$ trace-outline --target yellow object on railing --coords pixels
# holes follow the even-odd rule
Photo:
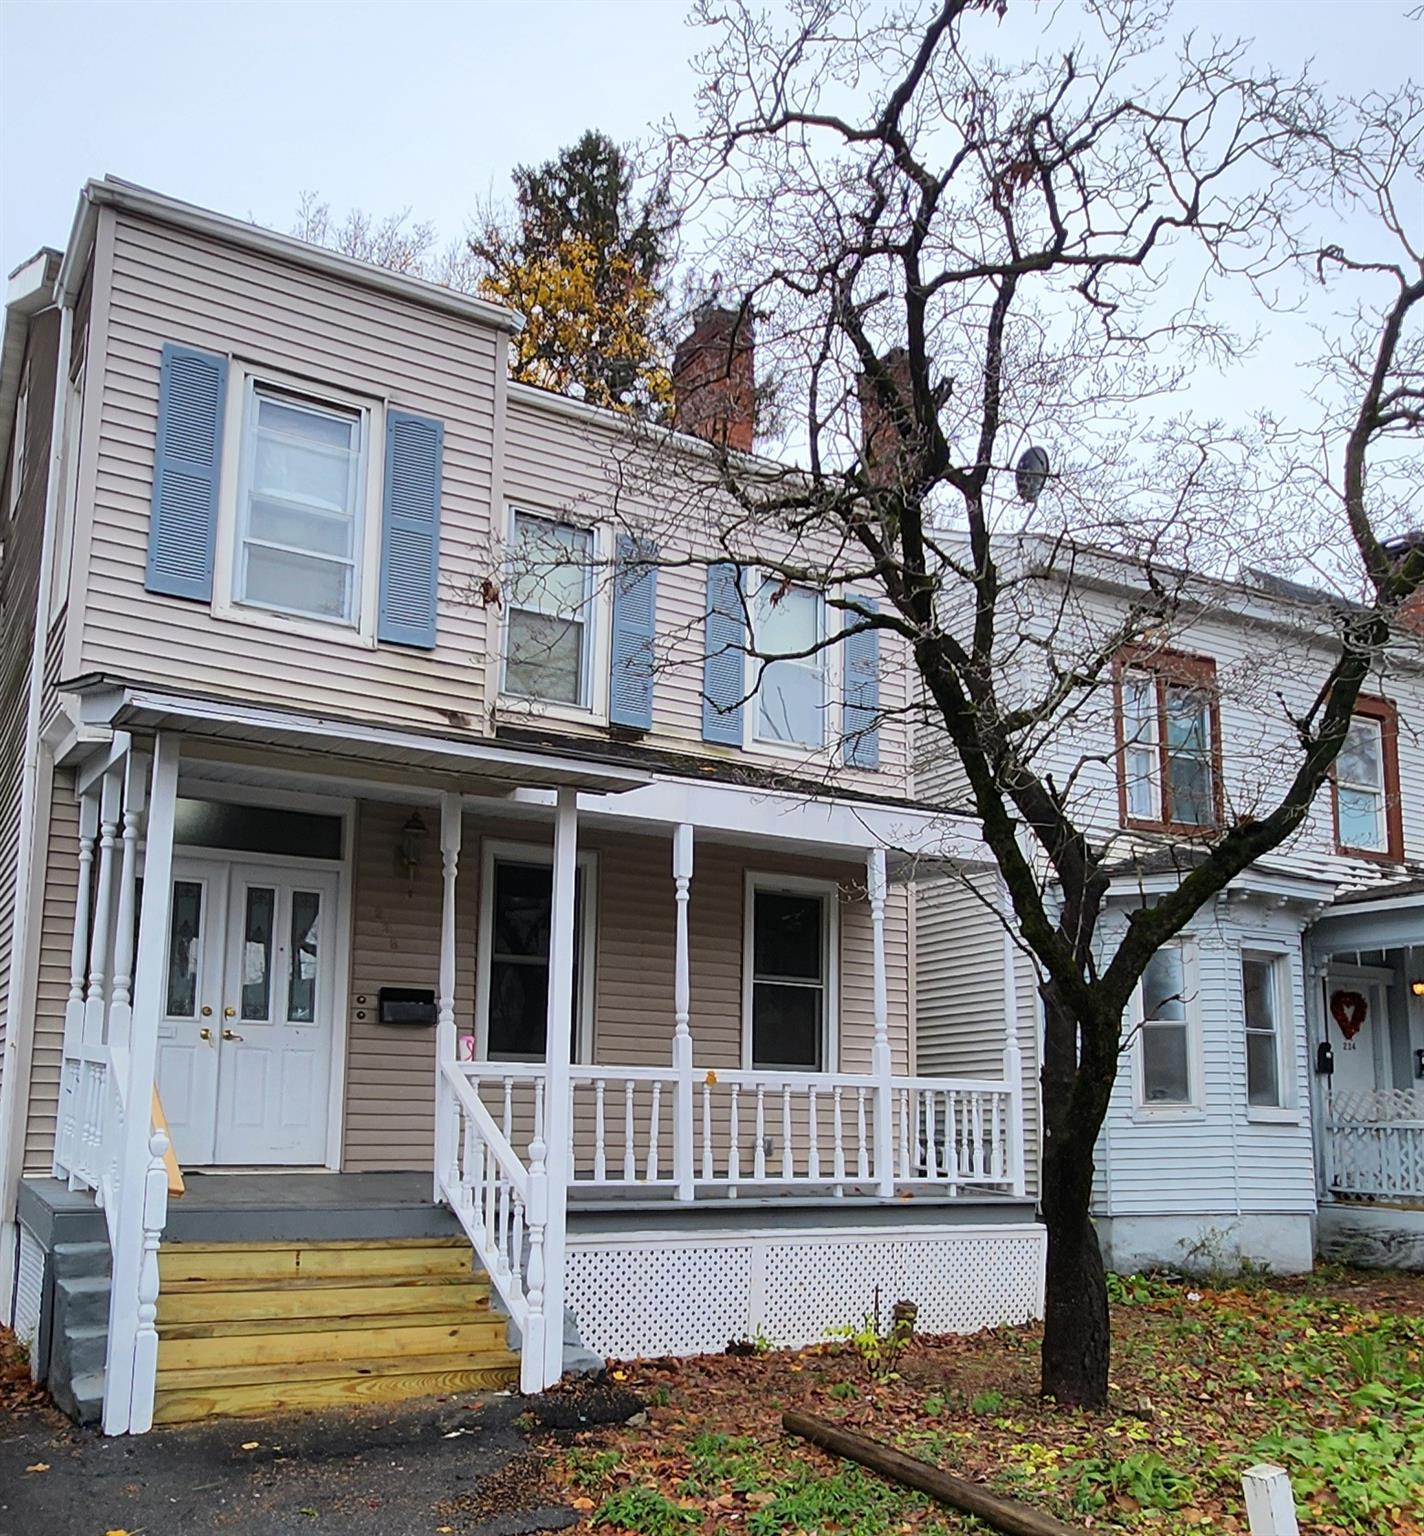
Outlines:
[[[185,1186],[180,1166],[173,1149],[172,1141],[156,1085],[152,1093],[152,1122],[154,1127],[163,1131],[168,1140],[168,1146],[164,1159],[167,1176],[167,1187],[170,1198],[179,1198],[184,1194]]]

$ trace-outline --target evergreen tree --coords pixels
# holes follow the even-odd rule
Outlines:
[[[480,292],[519,311],[526,326],[513,345],[513,377],[606,406],[638,413],[656,413],[671,397],[666,363],[665,304],[661,283],[670,265],[677,224],[664,178],[640,194],[635,169],[626,152],[605,135],[591,130],[555,158],[538,167],[519,166],[514,170],[515,207],[511,218],[488,214],[470,246],[483,270]]]

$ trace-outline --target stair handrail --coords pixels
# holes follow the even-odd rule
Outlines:
[[[475,1125],[480,1139],[491,1149],[502,1171],[523,1200],[529,1199],[528,1171],[514,1147],[455,1063],[442,1062],[442,1072],[465,1113]],[[440,1170],[444,1182],[448,1170]]]
[[[438,1095],[437,1116],[448,1116],[449,1123],[437,1126],[437,1170],[437,1187],[456,1217],[518,1330],[521,1358],[520,1386],[525,1393],[540,1391],[551,1385],[546,1358],[547,1311],[561,1318],[561,1302],[546,1297],[547,1270],[545,1248],[550,1198],[547,1168],[542,1089],[536,1089],[534,1126],[528,1169],[454,1060],[441,1060],[439,1081],[446,1091]]]

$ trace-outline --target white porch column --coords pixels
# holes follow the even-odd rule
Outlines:
[[[545,1133],[548,1185],[548,1206],[544,1248],[545,1383],[551,1386],[562,1375],[567,1197],[571,1173],[571,1118],[570,1069],[572,1042],[575,901],[577,856],[577,789],[562,786],[557,793],[553,855],[549,982],[547,1012]]]
[[[675,1030],[673,1045],[673,1064],[677,1077],[674,1134],[674,1169],[677,1182],[677,1199],[691,1201],[694,1197],[693,1076],[693,1052],[690,1031],[690,980],[689,925],[690,882],[693,870],[693,826],[680,823],[675,829],[673,844],[673,867],[676,909],[674,998]]]
[[[84,1075],[77,1059],[84,1035],[85,1000],[84,994],[89,943],[90,900],[95,846],[99,820],[99,797],[91,791],[80,797],[77,889],[74,926],[72,930],[69,992],[66,1003],[57,1132],[53,1171],[56,1177],[69,1177],[71,1190],[79,1186],[74,1174],[81,1130],[81,1099]]]
[[[124,787],[120,840],[121,850],[118,897],[115,923],[114,964],[107,1039],[112,1046],[128,1047],[131,1031],[133,971],[135,942],[134,925],[137,879],[138,827],[146,802],[146,777],[149,767],[147,757],[130,751],[124,765]]]
[[[106,981],[113,944],[113,902],[116,870],[114,858],[122,785],[121,771],[114,767],[104,775],[101,787],[98,867],[92,925],[89,936],[89,965],[83,1031],[86,1044],[97,1044],[105,1040],[105,1018],[107,1007]]]
[[[877,847],[867,853],[867,887],[872,929],[874,1043],[871,1069],[876,1080],[875,1147],[875,1174],[880,1198],[892,1198],[894,1193],[894,1155],[892,1061],[888,1033],[888,1006],[884,928],[887,887],[885,850]]]
[[[155,1327],[157,1290],[156,1233],[151,1248],[146,1239],[146,1214],[150,1214],[147,1174],[154,1155],[166,1149],[166,1138],[151,1129],[151,1104],[157,1057],[157,1024],[162,1004],[172,878],[172,854],[180,740],[168,733],[155,738],[145,844],[145,868],[135,969],[133,1020],[128,1050],[111,1057],[111,1071],[127,1070],[124,1082],[125,1115],[120,1137],[115,1140],[118,1210],[112,1221],[112,1268],[103,1428],[106,1434],[124,1433],[151,1423],[157,1338]]]
[[[459,794],[446,792],[441,797],[440,841],[443,877],[435,1062],[435,1137],[432,1199],[438,1204],[443,1197],[442,1184],[455,1188],[458,1182],[455,1114],[444,1076],[444,1066],[457,1060],[455,1013],[456,960],[456,889],[462,829],[462,808]]]
[[[1003,928],[1003,983],[1005,1030],[1003,1061],[1003,1075],[1010,1089],[1007,1132],[1008,1173],[1012,1181],[1012,1194],[1021,1199],[1026,1193],[1023,1098],[1023,1069],[1019,1033],[1020,1026],[1016,974],[1016,951],[1011,924],[1014,914],[1006,883],[1000,879],[1001,917]]]

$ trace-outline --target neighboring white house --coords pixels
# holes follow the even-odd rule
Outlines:
[[[0,870],[0,1298],[61,1402],[117,1433],[165,1420],[558,1378],[569,1338],[604,1356],[716,1349],[758,1331],[791,1345],[857,1320],[882,1296],[913,1295],[928,1328],[969,1328],[1032,1316],[1041,1304],[1043,1240],[1027,1190],[1021,1063],[1011,1036],[972,1078],[916,1075],[905,853],[974,866],[983,854],[971,819],[909,799],[903,665],[872,633],[820,658],[773,665],[750,693],[742,601],[793,649],[829,621],[821,595],[792,588],[771,612],[758,576],[704,560],[650,561],[647,541],[663,537],[656,474],[628,478],[641,444],[624,419],[507,380],[512,312],[108,179],[85,187],[66,251],[42,253],[10,282],[0,377],[0,435],[6,455]],[[709,309],[678,357],[680,425],[750,449],[751,346]],[[708,454],[696,436],[661,434],[664,458]]]
[[[1233,1266],[1244,1259],[1287,1272],[1309,1268],[1316,1250],[1394,1264],[1424,1265],[1424,644],[1406,632],[1380,661],[1361,697],[1349,743],[1306,825],[1293,841],[1237,878],[1150,964],[1126,1030],[1124,1059],[1098,1148],[1094,1214],[1110,1268]],[[1073,789],[1077,811],[1094,837],[1107,841],[1116,871],[1101,935],[1108,946],[1131,908],[1174,886],[1192,859],[1192,832],[1268,805],[1291,753],[1283,707],[1307,708],[1327,670],[1321,594],[1247,572],[1240,583],[1192,582],[1158,646],[1122,657],[1114,675],[1044,748],[1039,767]],[[929,879],[916,885],[917,1059],[921,1072],[977,1072],[991,1060],[1004,1018],[1003,972],[983,963],[1002,935],[984,877]],[[1031,689],[1049,635],[1063,658],[1085,654],[1084,642],[1114,633],[1141,587],[1132,568],[1092,550],[1047,561],[1044,546],[1025,541],[1020,570],[1039,573],[1018,590],[1019,627],[1000,644]],[[930,799],[957,799],[962,783],[931,731],[917,745],[916,784]],[[1033,967],[1020,956],[1014,994],[1025,1047],[1039,1035]]]

